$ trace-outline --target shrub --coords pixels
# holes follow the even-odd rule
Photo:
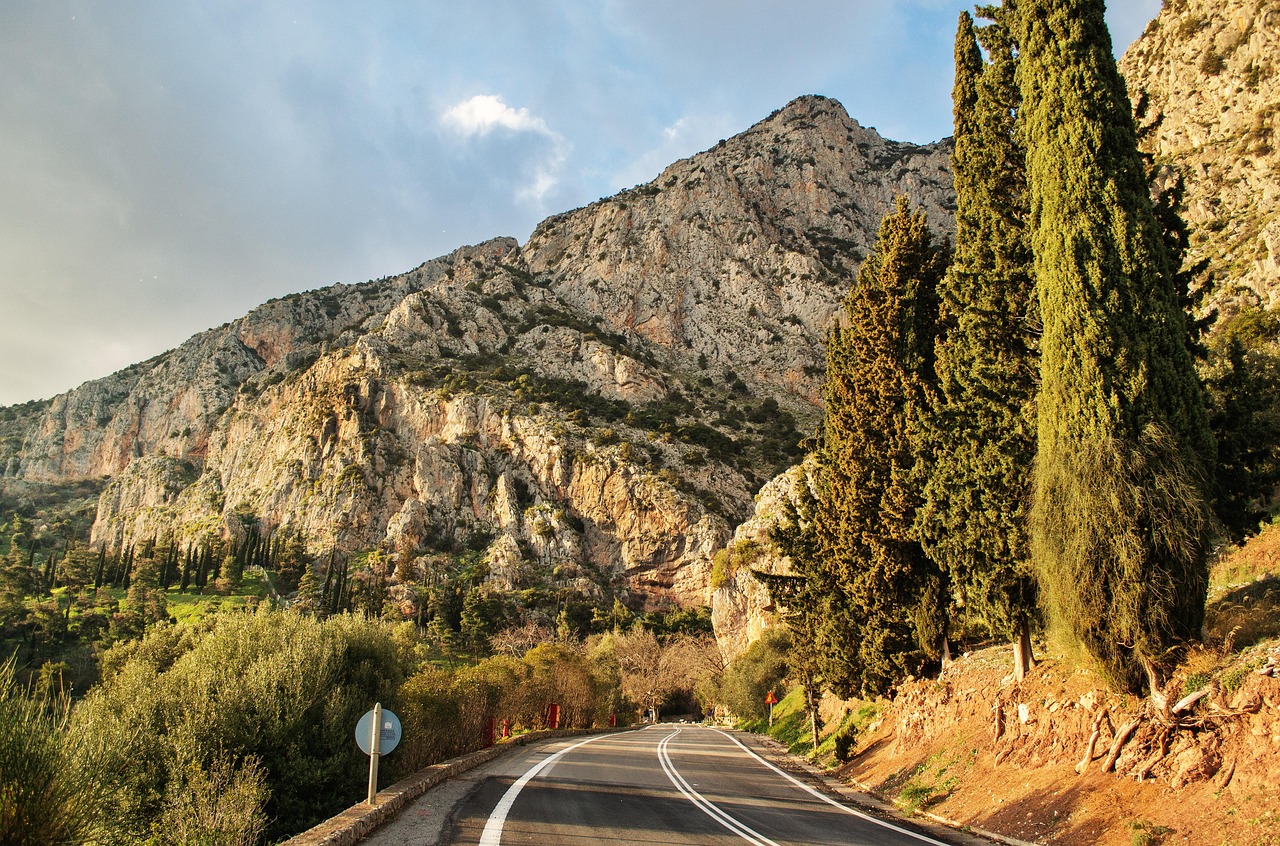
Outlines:
[[[0,665],[0,841],[7,846],[42,846],[46,844],[79,844],[93,841],[105,823],[98,804],[98,771],[94,759],[84,754],[79,738],[68,733],[67,705],[26,697],[16,686],[14,661]]]
[[[135,654],[77,708],[73,718],[76,730],[96,744],[109,779],[102,794],[110,816],[121,827],[118,837],[108,842],[135,843],[145,839],[155,821],[173,808],[175,792],[185,781],[203,784],[190,768],[198,766],[210,782],[236,789],[241,811],[258,792],[249,758],[257,757],[270,825],[266,836],[275,838],[303,830],[363,796],[362,758],[350,735],[359,716],[376,701],[389,701],[405,672],[389,627],[345,615],[320,621],[291,612],[263,610],[253,614],[222,615],[168,668],[159,667],[147,657],[158,651],[151,641],[172,636],[166,632],[149,634]]]

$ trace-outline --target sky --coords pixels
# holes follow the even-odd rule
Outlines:
[[[891,139],[924,143],[950,135],[953,42],[957,16],[971,3],[933,0],[374,0],[359,3],[289,0],[92,0],[0,0],[0,406],[49,397],[171,348],[197,332],[237,318],[267,299],[340,282],[352,284],[405,271],[463,245],[506,235],[524,241],[541,219],[653,179],[665,166],[739,132],[801,94],[823,94],[840,100],[852,117]],[[1160,0],[1111,0],[1107,16],[1119,55],[1160,8]]]

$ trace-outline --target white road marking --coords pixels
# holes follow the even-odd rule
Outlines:
[[[751,756],[786,779],[815,797],[849,814],[934,846],[950,846],[941,841],[893,824],[849,807],[831,798],[823,793],[800,781],[757,754],[743,744],[736,738],[718,729],[713,729],[730,740]]]
[[[678,772],[670,758],[667,748],[669,742],[682,730],[676,729],[658,744],[658,755],[661,766],[677,790],[694,804],[726,828],[756,846],[779,846],[776,842],[766,837],[725,812],[700,794]]]
[[[567,753],[587,744],[613,735],[597,735],[561,750],[545,758],[533,766],[510,787],[496,805],[487,822],[479,842],[480,846],[499,846],[506,818],[516,798],[527,783]]]

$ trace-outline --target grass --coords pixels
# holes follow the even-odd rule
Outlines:
[[[949,795],[959,785],[959,774],[948,774],[957,761],[942,753],[935,753],[915,767],[900,787],[894,801],[906,814],[913,814],[937,802]]]
[[[211,614],[222,612],[238,610],[264,599],[268,596],[268,589],[260,571],[253,570],[245,572],[239,591],[233,595],[185,593],[175,588],[166,592],[167,609],[170,615],[179,623],[194,623]]]
[[[761,720],[745,721],[739,727],[745,730],[768,735],[784,744],[792,754],[808,756],[813,752],[812,738],[809,717],[802,688],[794,687],[773,707],[773,723],[772,728],[767,718]]]
[[[1238,653],[1264,641],[1280,637],[1280,524],[1273,523],[1262,528],[1258,535],[1219,557],[1213,564],[1210,571],[1209,599],[1206,609],[1205,630],[1208,642],[1225,654]]]

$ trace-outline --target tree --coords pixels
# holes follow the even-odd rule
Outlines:
[[[720,686],[720,701],[737,716],[744,719],[761,720],[767,718],[769,711],[765,698],[771,691],[776,695],[785,692],[782,683],[788,674],[788,655],[793,645],[785,628],[772,628],[765,631],[724,671]]]
[[[1216,512],[1219,522],[1231,541],[1239,542],[1256,529],[1265,512],[1264,508],[1280,481],[1280,381],[1280,360],[1271,344],[1260,344],[1249,349],[1239,333],[1228,331],[1212,350],[1205,387],[1210,414],[1210,423],[1218,443]]]
[[[848,633],[856,630],[856,620],[850,615],[845,595],[836,589],[833,577],[822,565],[818,536],[813,523],[816,504],[807,473],[796,481],[795,496],[784,504],[783,515],[770,531],[770,540],[784,557],[790,560],[793,575],[783,575],[753,570],[753,574],[765,584],[790,632],[790,645],[787,661],[789,675],[804,688],[814,749],[818,748],[819,722],[818,708],[828,666],[841,673],[845,663],[830,660],[846,655],[840,650]]]
[[[811,582],[804,596],[821,604],[813,635],[826,684],[839,694],[880,695],[940,655],[945,633],[945,608],[940,604],[942,572],[925,554],[913,531],[924,469],[919,422],[931,390],[937,283],[945,266],[944,252],[933,244],[923,212],[911,212],[905,198],[900,198],[894,211],[883,220],[876,243],[827,338],[824,422],[821,429],[813,513],[804,520],[817,533],[813,561],[801,563],[801,575]]]
[[[1128,98],[1113,57],[1102,0],[1021,0],[1013,7],[1019,56],[1016,75],[1022,97],[1020,127],[1026,150],[1031,239],[1043,326],[1036,456],[1030,542],[1051,620],[1085,646],[1115,685],[1140,691],[1144,677],[1153,694],[1180,646],[1198,635],[1207,587],[1206,557],[1209,522],[1205,481],[1215,453],[1193,364],[1176,274],[1153,209]]]
[[[1015,119],[1020,103],[1015,80],[1015,49],[1001,9],[987,10],[995,20],[977,32],[968,13],[961,15],[956,41],[955,144],[952,159],[957,198],[955,251],[939,289],[940,331],[936,347],[937,399],[926,420],[926,434],[933,459],[917,523],[925,550],[946,570],[954,593],[996,633],[1014,641],[1014,673],[1020,681],[1031,663],[1030,628],[1036,607],[1035,586],[1025,527],[1035,446],[1035,411],[1038,319],[1028,237],[1024,153],[1017,139]],[[991,59],[984,66],[979,36]]]
[[[621,679],[622,692],[640,707],[641,711],[656,721],[658,709],[676,689],[680,680],[680,673],[653,632],[637,624],[628,632],[614,632],[611,636]]]

